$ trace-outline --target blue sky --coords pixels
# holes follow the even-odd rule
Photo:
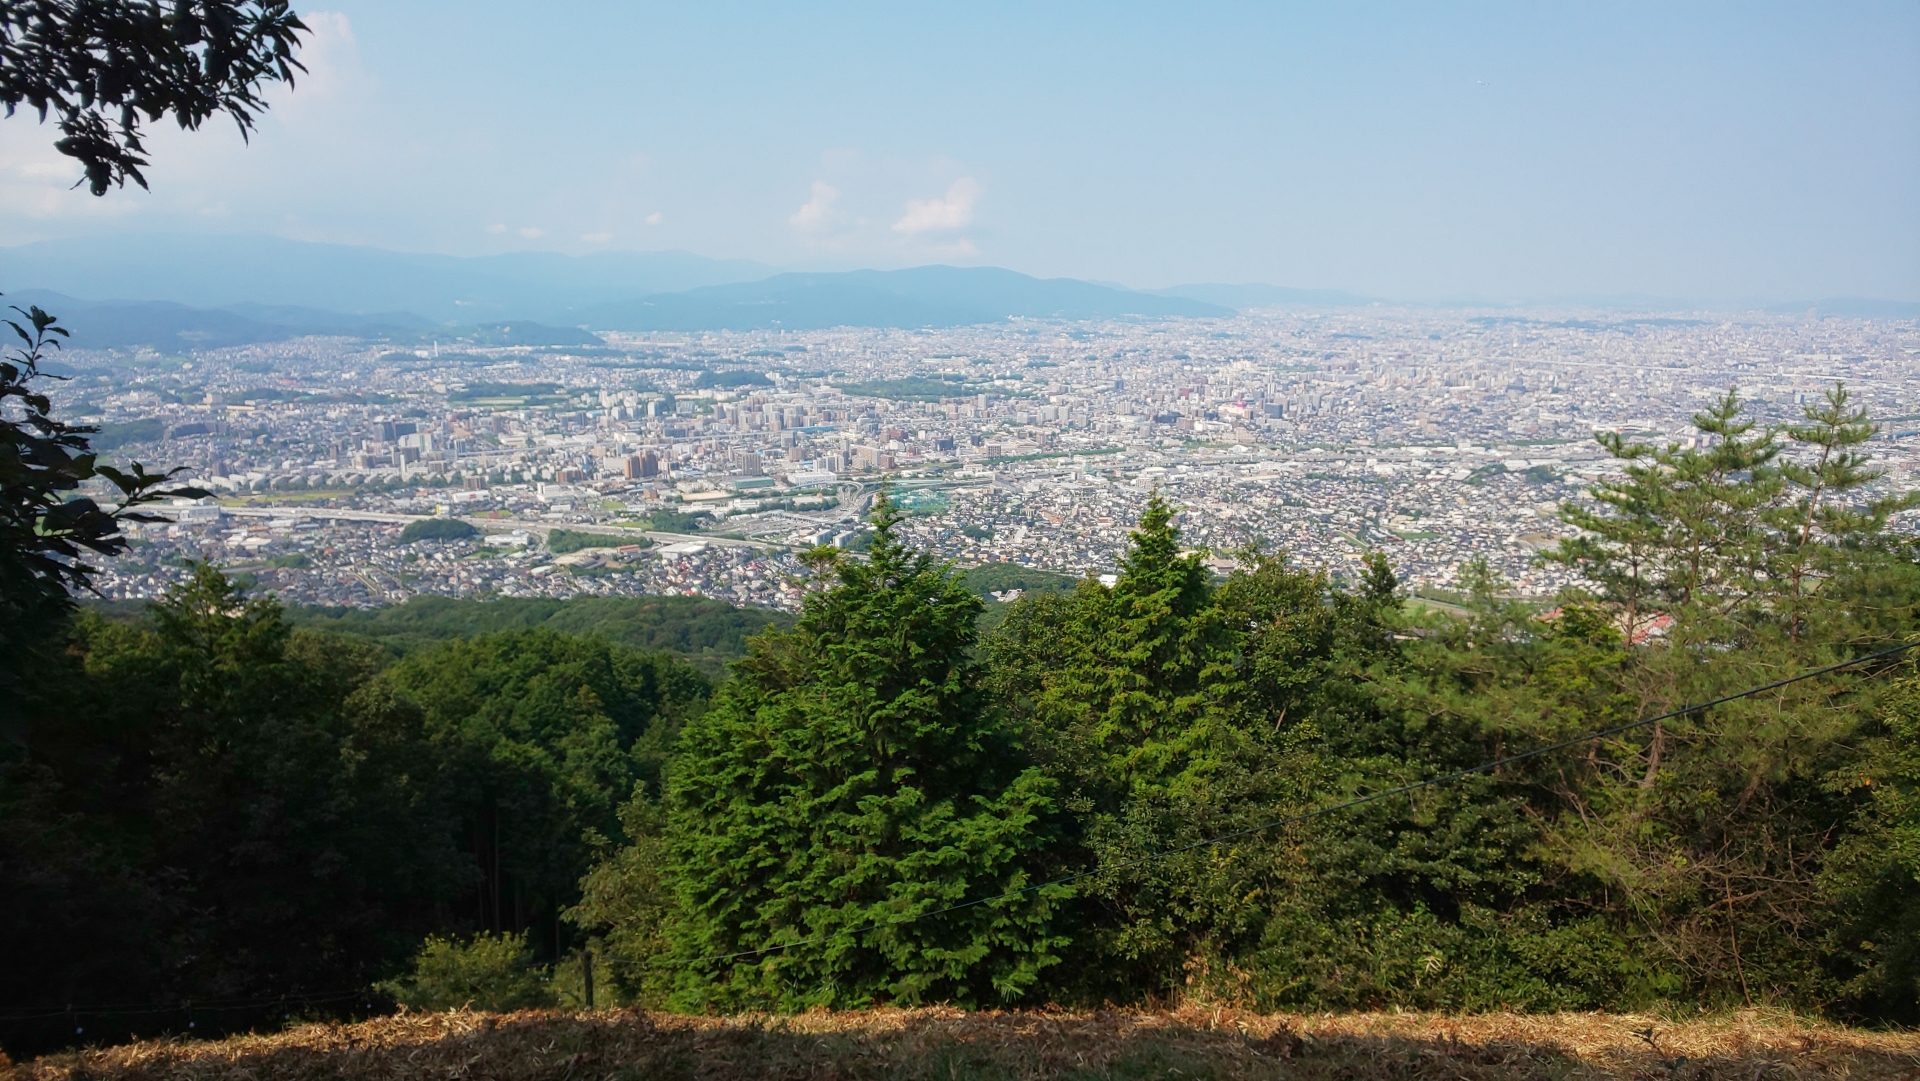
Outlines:
[[[1513,300],[1631,294],[1710,300],[1781,300],[1853,295],[1920,301],[1920,4],[1097,4],[798,5],[331,1],[311,9],[310,77],[277,104],[250,148],[224,128],[154,138],[153,190],[97,199],[65,189],[74,174],[29,117],[0,123],[0,244],[112,230],[243,231],[452,254],[674,248],[802,268],[977,263],[1147,287],[1206,280],[1349,288],[1392,298]]]

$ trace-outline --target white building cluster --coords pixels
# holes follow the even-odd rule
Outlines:
[[[609,336],[598,349],[480,349],[426,356],[369,342],[327,338],[192,354],[75,354],[78,376],[58,389],[65,416],[94,419],[111,454],[189,468],[219,499],[148,530],[108,582],[120,596],[151,596],[189,555],[214,558],[301,602],[372,605],[423,592],[486,596],[695,592],[745,604],[797,605],[798,550],[818,543],[859,545],[859,521],[882,477],[910,512],[907,534],[961,563],[1016,562],[1076,575],[1109,571],[1149,492],[1158,489],[1183,509],[1183,534],[1225,566],[1249,542],[1345,574],[1371,549],[1384,549],[1411,586],[1444,595],[1467,560],[1484,556],[1522,592],[1547,595],[1570,581],[1535,556],[1566,532],[1556,508],[1613,467],[1592,439],[1598,429],[1681,443],[1696,437],[1688,418],[1734,386],[1764,424],[1796,420],[1803,404],[1843,380],[1882,428],[1872,450],[1889,486],[1912,487],[1920,456],[1920,325],[1794,316],[1553,315],[1366,308],[1253,314],[1226,320],[1078,323],[1027,321],[948,329]],[[398,542],[408,516],[461,517],[487,534],[467,541]],[[549,549],[551,530],[601,530],[619,555],[565,561]]]

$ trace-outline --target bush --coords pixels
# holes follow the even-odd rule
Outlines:
[[[773,386],[773,380],[764,373],[748,370],[733,370],[729,371],[705,371],[696,380],[694,386],[699,389],[712,388],[733,388],[749,386]]]
[[[491,934],[483,932],[464,942],[434,935],[427,938],[414,958],[409,976],[375,985],[404,1006],[430,1011],[467,1007],[489,1011],[503,1011],[550,1006],[554,1001],[543,970],[534,963],[525,932],[514,934]]]
[[[564,554],[590,548],[613,548],[631,544],[647,548],[652,542],[648,539],[561,529],[556,529],[549,532],[547,540],[549,550],[554,554]]]
[[[478,535],[479,530],[462,520],[445,518],[420,519],[410,523],[402,530],[399,543],[406,544],[422,540],[456,540],[465,539]]]
[[[663,532],[689,533],[699,530],[709,519],[709,513],[705,511],[693,512],[682,512],[662,509],[652,512],[643,519],[646,528]]]

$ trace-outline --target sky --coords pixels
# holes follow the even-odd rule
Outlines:
[[[1262,282],[1426,302],[1640,296],[1709,301],[1780,301],[1852,296],[1920,302],[1920,3],[1812,3],[796,4],[323,0],[301,10],[313,32],[301,55],[311,72],[274,104],[249,145],[219,120],[200,132],[155,131],[149,193],[131,189],[98,199],[69,187],[78,174],[28,113],[0,123],[0,245],[113,231],[246,232],[446,254],[667,249],[815,270],[958,263],[1151,287],[1193,282]]]

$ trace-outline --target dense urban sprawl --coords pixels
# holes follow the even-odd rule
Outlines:
[[[1225,570],[1250,541],[1341,575],[1383,548],[1410,587],[1444,599],[1466,561],[1482,556],[1522,594],[1549,594],[1571,580],[1535,555],[1566,532],[1556,507],[1617,465],[1593,440],[1597,430],[1692,445],[1691,416],[1734,386],[1762,423],[1785,423],[1837,381],[1884,427],[1871,449],[1886,486],[1911,487],[1920,468],[1920,330],[1914,324],[1798,316],[1547,316],[1367,308],[1212,320],[1059,324],[1026,320],[957,329],[609,335],[597,346],[487,348],[453,340],[415,349],[326,336],[204,352],[69,352],[58,394],[63,415],[97,424],[108,455],[183,468],[212,497],[161,509],[170,520],[138,526],[134,551],[110,563],[98,584],[110,598],[153,597],[194,558],[211,559],[298,603],[369,607],[424,593],[464,596],[700,594],[742,604],[797,608],[801,550],[819,544],[860,545],[862,516],[883,477],[912,516],[903,532],[962,565],[1011,562],[1075,575],[1107,573],[1149,492],[1159,489],[1183,509],[1182,535]],[[460,538],[406,527],[428,517],[465,521],[476,533]]]

